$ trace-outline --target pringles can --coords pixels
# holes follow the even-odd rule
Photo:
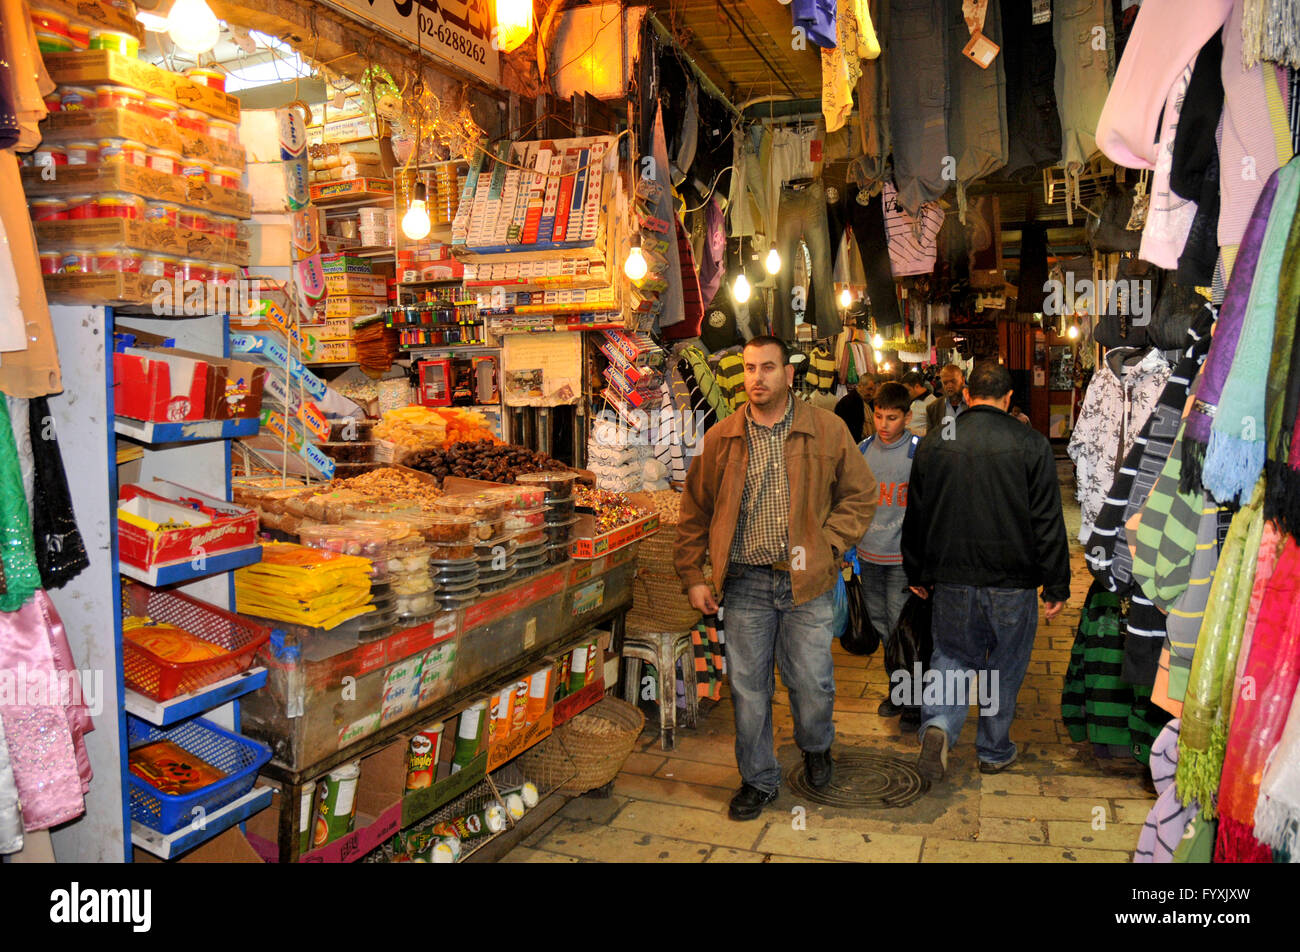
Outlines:
[[[522,732],[527,725],[527,709],[530,692],[530,681],[522,680],[515,683],[513,690],[510,728],[512,733]]]
[[[331,772],[321,783],[313,846],[317,847],[325,845],[351,832],[355,823],[356,793],[361,763],[357,761]]]
[[[421,731],[412,737],[408,747],[405,789],[409,791],[431,787],[435,781],[440,752],[443,723],[438,723]]]
[[[526,723],[530,725],[541,719],[547,708],[550,699],[553,668],[547,667],[536,672],[530,677],[525,716]]]
[[[458,772],[473,761],[477,753],[484,725],[487,701],[480,701],[463,710],[460,716],[451,769],[453,773]]]
[[[570,655],[570,670],[568,688],[570,694],[575,693],[586,685],[587,667],[587,660],[590,646],[585,645],[574,648]]]

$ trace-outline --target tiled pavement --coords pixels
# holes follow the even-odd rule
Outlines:
[[[1001,775],[982,776],[972,746],[976,719],[970,716],[960,742],[951,753],[947,778],[916,803],[901,809],[841,809],[800,802],[788,788],[755,822],[737,823],[727,818],[727,803],[741,782],[734,765],[732,710],[726,694],[693,731],[679,729],[676,750],[662,752],[650,724],[615,782],[612,797],[573,799],[504,859],[508,862],[799,862],[822,861],[905,862],[1127,862],[1153,799],[1144,789],[1136,770],[1119,776],[1101,771],[1086,745],[1072,745],[1059,716],[1060,689],[1088,579],[1080,546],[1072,543],[1073,596],[1057,620],[1039,627],[1029,672],[1020,692],[1012,737],[1021,749],[1021,762]],[[836,648],[836,750],[852,747],[913,759],[919,746],[913,734],[901,735],[897,721],[874,714],[887,685],[879,652],[867,659],[849,655]],[[799,761],[787,699],[779,680],[774,715],[778,758],[787,770]],[[1079,514],[1066,492],[1066,520],[1073,541]]]

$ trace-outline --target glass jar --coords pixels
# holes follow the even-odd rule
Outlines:
[[[63,252],[60,262],[60,273],[69,274],[82,274],[95,273],[95,253],[87,249],[70,249]]]
[[[147,163],[152,170],[169,175],[177,175],[181,173],[182,163],[182,156],[177,152],[171,150],[149,149]]]
[[[67,162],[69,166],[99,165],[99,147],[96,141],[77,141],[68,143],[66,147]]]
[[[62,111],[81,111],[96,108],[97,98],[94,88],[80,86],[66,86],[61,88],[61,101]]]
[[[95,195],[77,195],[66,198],[67,210],[67,219],[72,220],[85,220],[99,217],[97,200]]]
[[[127,193],[105,193],[96,199],[96,218],[121,218],[131,220],[143,219],[145,202],[143,198]]]
[[[173,228],[177,226],[180,206],[170,202],[150,201],[145,204],[144,220],[155,223],[164,224]]]
[[[30,215],[33,221],[45,221],[68,220],[68,208],[67,203],[64,199],[50,197],[32,199],[29,203]]]
[[[140,252],[129,249],[112,250],[108,249],[101,249],[95,253],[95,271],[101,274],[110,272],[139,274],[141,269],[143,256]]]

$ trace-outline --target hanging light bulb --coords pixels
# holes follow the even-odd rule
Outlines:
[[[401,220],[401,228],[405,237],[413,241],[423,240],[431,231],[431,220],[424,200],[419,197],[410,202],[408,209]]]
[[[852,305],[852,294],[849,288],[845,287],[840,293],[839,301],[841,306],[846,309]]]
[[[884,346],[883,336],[878,333],[872,337],[872,347],[878,352],[882,350]]]
[[[775,275],[780,271],[781,265],[781,257],[774,245],[769,251],[765,259],[764,265],[768,274]]]
[[[534,30],[533,0],[496,0],[495,9],[497,26],[495,31],[496,47],[500,52],[511,52],[521,45]]]
[[[1073,323],[1068,327],[1066,336],[1071,340],[1078,340],[1080,333],[1077,323]]]
[[[751,293],[751,285],[743,271],[737,275],[737,277],[733,285],[733,297],[736,302],[741,304],[745,303],[749,300]]]
[[[891,363],[885,362],[882,367],[885,372],[889,372],[892,368]]]
[[[633,239],[633,243],[623,266],[624,273],[628,279],[634,282],[638,282],[645,277],[648,272],[648,263],[641,248],[639,237]]]
[[[190,54],[206,53],[216,45],[220,35],[220,22],[204,0],[176,0],[167,18],[169,37],[178,48]]]
[[[873,353],[874,360],[878,365],[883,360],[883,356],[880,350],[874,350]]]

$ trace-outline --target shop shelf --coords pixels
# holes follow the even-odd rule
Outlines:
[[[193,849],[269,806],[274,792],[271,787],[263,786],[254,789],[218,810],[211,812],[170,834],[164,834],[152,829],[137,821],[131,823],[131,841],[133,845],[161,859],[168,859]]]
[[[132,821],[163,834],[174,833],[200,819],[206,831],[208,815],[244,797],[252,788],[258,771],[270,758],[271,752],[268,747],[226,730],[203,718],[196,718],[169,729],[158,728],[132,716],[127,715],[128,749],[159,740],[167,740],[226,774],[222,779],[188,794],[172,795],[162,793],[134,774],[128,773]]]
[[[176,696],[166,701],[157,701],[129,688],[125,692],[125,711],[156,726],[167,727],[197,715],[264,686],[267,680],[266,668],[255,667],[190,693]]]
[[[213,575],[226,572],[261,561],[261,545],[254,545],[247,548],[206,556],[201,569],[195,569],[193,560],[154,566],[148,571],[123,563],[119,563],[119,570],[121,574],[150,586],[157,587],[193,581]]]
[[[260,428],[260,419],[252,418],[229,420],[203,420],[179,422],[162,422],[140,421],[119,416],[114,419],[114,433],[150,444],[230,439],[256,435]]]

